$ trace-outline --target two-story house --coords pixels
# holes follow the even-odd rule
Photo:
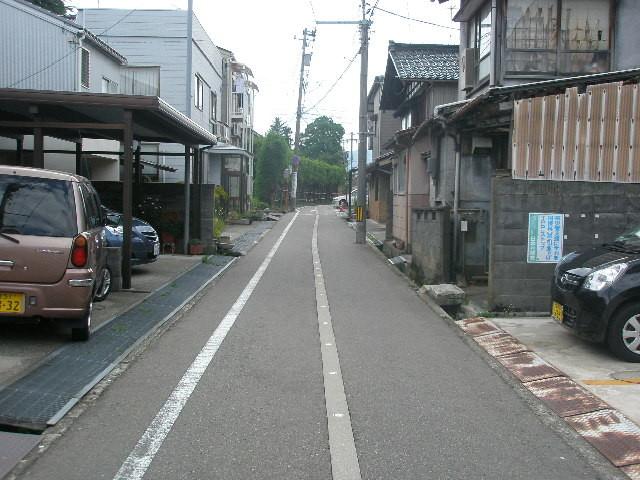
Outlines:
[[[125,57],[78,23],[57,15],[23,0],[0,0],[0,56],[2,63],[0,70],[0,88],[4,88],[101,93],[125,93],[123,79],[130,78],[136,70],[129,67]],[[74,172],[79,168],[81,173],[93,179],[119,180],[119,162],[115,155],[96,155],[84,156],[80,165],[76,165],[76,156],[59,152],[45,155],[44,162],[45,168]],[[16,162],[16,141],[20,143],[20,150],[24,152],[24,161],[29,164],[34,142],[33,134],[16,139],[0,138],[0,162],[11,164]],[[92,139],[79,139],[83,150],[106,151],[118,151],[118,142]],[[74,151],[77,147],[72,143],[52,137],[43,137],[44,150]]]
[[[548,212],[562,213],[571,231],[563,239],[566,247],[575,246],[580,232],[591,232],[591,243],[624,227],[625,222],[609,226],[608,234],[572,224],[576,218],[599,218],[622,213],[620,208],[605,203],[589,207],[590,198],[583,198],[583,211],[562,196],[579,187],[592,196],[608,188],[606,181],[630,183],[609,167],[608,156],[617,157],[620,134],[617,125],[634,124],[630,85],[640,79],[640,54],[637,49],[640,33],[634,23],[640,14],[640,3],[622,0],[463,0],[454,19],[460,23],[460,71],[458,103],[436,107],[437,117],[447,132],[456,138],[457,153],[444,159],[456,172],[452,208],[453,228],[451,233],[453,268],[459,277],[489,279],[489,306],[541,311],[547,308],[550,267],[527,260],[528,225],[527,215]]]
[[[457,100],[458,68],[458,45],[420,44],[406,44],[389,42],[388,57],[379,109],[384,112],[393,112],[393,116],[401,122],[399,128],[383,146],[392,151],[393,174],[391,178],[393,197],[393,203],[391,220],[393,241],[387,246],[392,250],[410,252],[413,238],[412,225],[412,210],[435,206],[448,198],[446,174],[441,176],[438,159],[443,155],[450,155],[453,151],[453,142],[441,134],[439,125],[434,120],[434,106]]]
[[[380,106],[384,76],[376,76],[367,96],[368,131],[370,135],[368,141],[368,149],[372,151],[372,163],[367,166],[368,190],[368,217],[387,226],[387,239],[391,239],[392,231],[391,215],[393,203],[393,193],[391,187],[392,163],[393,150],[385,147],[400,127],[400,119],[394,116],[392,111],[381,110]]]
[[[253,176],[252,127],[255,86],[250,80],[251,71],[237,62],[231,52],[217,47],[194,14],[189,23],[188,12],[175,10],[81,9],[78,13],[78,21],[92,29],[101,40],[131,58],[138,65],[159,67],[163,98],[195,122],[218,136],[219,144],[203,150],[202,165],[194,165],[192,179],[197,183],[223,185],[230,195],[232,205],[242,212],[249,207]],[[160,156],[159,161],[162,165],[170,167],[172,171],[161,171],[158,177],[149,180],[163,182],[183,182],[185,174],[183,160],[172,155]],[[143,145],[143,152],[158,151],[179,154],[179,147],[170,145]]]

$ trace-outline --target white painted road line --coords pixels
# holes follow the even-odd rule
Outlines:
[[[315,271],[320,273],[315,276],[316,299],[318,323],[322,356],[326,411],[327,416],[332,473],[332,480],[361,480],[361,476],[348,408],[331,319],[330,309],[328,303],[318,248],[318,232],[319,216],[316,215],[312,241],[312,252]]]
[[[139,480],[143,478],[147,470],[181,412],[219,348],[255,289],[285,237],[291,228],[299,213],[297,211],[265,259],[221,322],[197,356],[167,400],[116,474],[113,480]]]

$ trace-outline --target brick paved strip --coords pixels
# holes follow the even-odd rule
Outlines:
[[[497,357],[508,355],[510,355],[521,352],[529,351],[529,348],[517,341],[514,337],[507,333],[503,332],[475,337],[473,339],[492,356]]]
[[[615,465],[619,467],[631,465],[640,464],[640,428],[617,411],[613,410],[603,410],[595,412],[571,417],[565,419],[580,435]]]
[[[562,372],[553,367],[536,354],[531,352],[522,352],[514,355],[499,357],[496,359],[501,363],[517,377],[523,383],[547,378],[563,376]]]
[[[527,383],[523,385],[557,414],[562,417],[572,416],[611,408],[610,406],[596,396],[589,392],[572,380],[565,377],[554,377]]]
[[[490,334],[495,333],[505,333],[492,322],[483,318],[477,317],[478,318],[464,319],[466,320],[457,321],[456,323],[463,331],[472,336],[478,336]]]
[[[622,467],[621,470],[632,480],[640,480],[640,465],[634,465],[630,466]]]

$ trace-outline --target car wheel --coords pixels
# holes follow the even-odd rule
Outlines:
[[[106,266],[102,268],[99,278],[100,283],[98,288],[94,296],[94,301],[99,302],[105,300],[108,296],[111,290],[112,284],[111,270]]]
[[[90,338],[91,323],[92,303],[90,303],[84,316],[82,319],[81,326],[71,329],[71,337],[73,341],[86,341]]]
[[[620,358],[630,362],[640,362],[640,304],[635,304],[626,307],[616,313],[609,328],[608,337],[608,345],[612,352]]]

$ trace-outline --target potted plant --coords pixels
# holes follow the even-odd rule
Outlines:
[[[204,252],[204,244],[201,239],[194,238],[189,241],[189,254],[192,255],[202,255]]]

